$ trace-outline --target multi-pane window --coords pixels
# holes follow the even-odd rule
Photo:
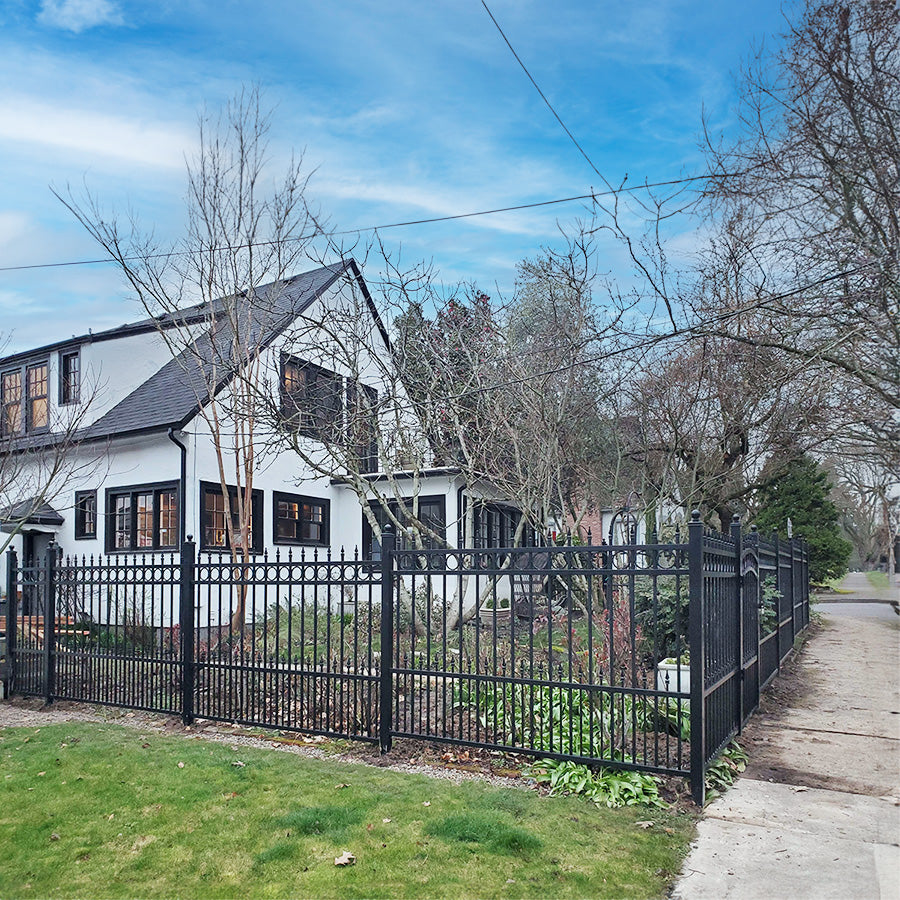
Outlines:
[[[281,394],[282,412],[299,434],[324,441],[333,439],[343,428],[343,378],[337,374],[314,364],[286,356],[282,361]]]
[[[516,533],[521,517],[520,511],[516,508],[497,503],[484,503],[476,506],[473,512],[474,523],[474,547],[484,549],[516,547]],[[518,542],[518,546],[535,546],[535,537],[533,528],[526,523]]]
[[[359,472],[370,473],[378,470],[378,452],[376,436],[376,416],[378,400],[378,392],[373,388],[366,385],[350,382],[347,387],[347,436],[349,444],[353,449],[359,465]]]
[[[274,542],[284,544],[304,544],[327,545],[329,540],[330,501],[322,499],[276,492],[273,496],[274,510]]]
[[[201,487],[201,549],[212,550],[231,548],[230,530],[240,534],[240,524],[237,488],[228,487],[228,495],[232,525],[232,529],[228,529],[225,498],[220,485],[202,482]],[[249,549],[253,552],[262,552],[262,492],[255,489],[252,493],[249,524]]]
[[[4,372],[0,378],[0,412],[2,419],[0,426],[4,435],[14,435],[22,431],[22,373],[20,368],[12,371]]]
[[[28,430],[37,430],[46,429],[49,425],[48,386],[48,366],[46,362],[27,366],[25,371],[26,379],[26,426]]]
[[[137,488],[113,489],[107,491],[107,551],[174,549],[177,545],[178,535],[178,487],[174,484],[142,486]],[[76,528],[79,514],[76,509]]]
[[[95,490],[76,492],[74,509],[75,519],[75,539],[94,539],[97,535],[97,494]]]
[[[78,350],[60,354],[59,404],[68,404],[77,403],[80,398],[80,355]]]
[[[446,519],[445,498],[441,496],[418,497],[418,509],[416,519],[428,530],[420,529],[422,547],[428,549],[441,548],[446,540]],[[363,552],[365,557],[376,560],[381,558],[381,544],[364,514],[363,519]],[[390,501],[388,505],[395,518],[402,522],[411,518],[415,505],[413,498],[406,498],[402,502]],[[371,503],[370,508],[382,531],[389,523],[394,528],[393,523],[383,505]],[[401,530],[396,541],[397,548],[403,550],[414,549],[415,541],[408,531]]]

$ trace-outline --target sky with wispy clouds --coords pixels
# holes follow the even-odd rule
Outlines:
[[[334,228],[349,229],[581,195],[600,187],[599,179],[560,128],[506,47],[479,0],[348,0],[342,3],[272,0],[2,0],[0,12],[0,268],[94,258],[99,250],[50,190],[86,187],[111,209],[134,212],[164,240],[177,240],[183,221],[186,155],[195,150],[198,111],[218,108],[244,85],[257,82],[276,111],[271,136],[274,161],[300,150],[313,174],[308,192]],[[701,172],[699,140],[703,112],[715,133],[733,130],[737,72],[754,47],[785,29],[780,0],[737,3],[720,0],[489,0],[489,5],[523,61],[601,173],[610,183],[657,181]],[[97,265],[0,271],[0,327],[8,353],[141,317],[114,267]],[[391,249],[402,243],[404,258],[433,260],[446,281],[475,281],[490,293],[512,289],[517,261],[559,241],[559,226],[584,213],[582,204],[571,204],[383,232]],[[626,279],[625,256],[611,246],[605,270]],[[683,223],[687,237],[697,223]]]

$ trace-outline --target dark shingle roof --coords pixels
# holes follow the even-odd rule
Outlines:
[[[25,524],[56,525],[62,525],[64,521],[63,517],[47,502],[38,503],[34,497],[14,504],[0,512],[0,522],[5,523],[17,524],[21,522]]]
[[[208,380],[200,369],[201,361],[211,363],[213,359],[227,358],[228,354],[217,352],[220,345],[230,341],[231,333],[223,322],[215,336],[206,334],[198,338],[192,348],[183,351],[85,430],[84,439],[91,440],[130,433],[184,426],[196,413],[209,396]],[[325,267],[258,288],[255,301],[238,298],[238,317],[249,322],[247,342],[264,348],[318,297],[333,284],[349,265],[344,263],[334,266]],[[240,309],[240,303],[250,303],[250,308]],[[223,377],[217,387],[221,387],[229,378]],[[164,325],[172,320],[167,316]]]

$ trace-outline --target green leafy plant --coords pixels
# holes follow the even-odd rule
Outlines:
[[[539,784],[548,785],[550,795],[558,794],[583,796],[598,805],[604,805],[611,808],[641,804],[657,808],[667,808],[666,804],[659,795],[658,781],[651,775],[635,771],[617,770],[602,767],[594,771],[587,766],[568,761],[544,760],[525,771]]]
[[[735,780],[746,768],[749,758],[747,754],[736,741],[732,741],[708,767],[706,777],[707,800],[711,800],[733,785]]]
[[[762,582],[760,617],[759,622],[761,633],[765,635],[770,633],[776,628],[778,615],[777,610],[777,601],[781,599],[784,594],[778,589],[775,575],[767,575]]]

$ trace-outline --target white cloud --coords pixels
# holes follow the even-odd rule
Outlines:
[[[48,102],[32,97],[22,95],[3,97],[0,101],[0,139],[40,145],[50,149],[80,152],[89,157],[100,156],[159,168],[179,169],[184,167],[184,152],[194,141],[185,131],[174,125],[89,110],[72,108],[67,105]]]
[[[101,25],[123,25],[124,20],[116,4],[108,0],[43,0],[38,20],[43,24],[79,33],[87,29]]]

